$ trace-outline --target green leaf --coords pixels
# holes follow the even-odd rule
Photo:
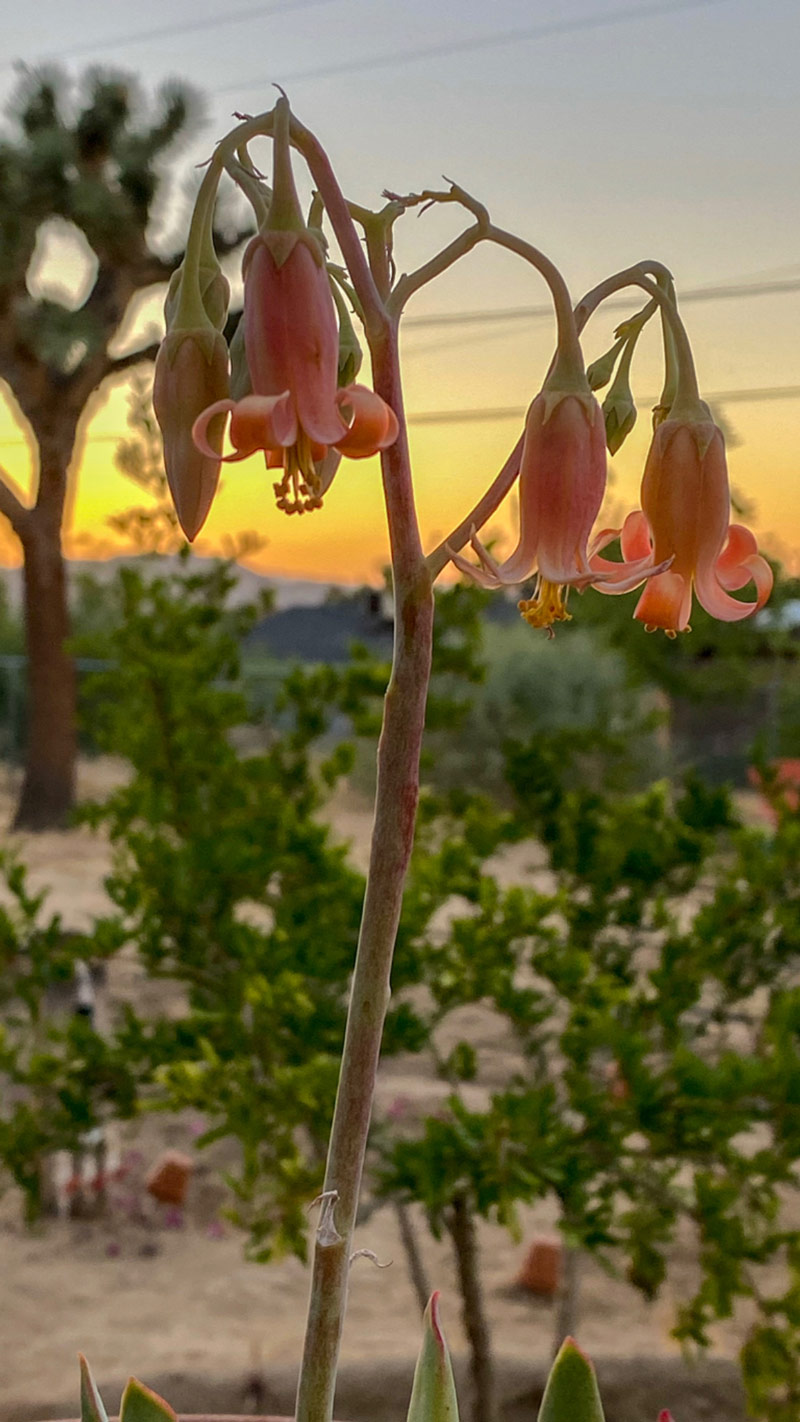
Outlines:
[[[88,1362],[83,1354],[79,1354],[81,1381],[81,1422],[108,1422],[107,1413],[93,1378]]]
[[[458,1406],[449,1352],[439,1319],[439,1291],[432,1295],[425,1312],[423,1321],[424,1329],[422,1344],[415,1371],[407,1422],[458,1422]]]
[[[604,1422],[604,1415],[593,1366],[571,1337],[563,1341],[548,1378],[538,1422]]]
[[[177,1422],[176,1414],[164,1399],[134,1378],[130,1378],[121,1400],[119,1422]]]

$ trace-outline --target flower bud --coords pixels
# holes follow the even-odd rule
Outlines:
[[[613,386],[602,406],[605,423],[607,448],[612,456],[616,454],[634,427],[637,417],[637,411],[629,388],[616,390]]]
[[[605,353],[587,367],[586,374],[590,389],[594,391],[602,388],[608,384],[612,377],[617,360],[625,344],[625,337],[622,337]]]
[[[173,331],[166,336],[156,359],[153,392],[153,406],[163,436],[165,470],[179,522],[188,540],[193,541],[206,520],[218,483],[224,431],[224,416],[212,423],[207,433],[208,443],[219,457],[213,459],[197,450],[192,438],[192,428],[196,418],[210,405],[228,396],[228,350],[223,337],[208,327],[203,329]]]

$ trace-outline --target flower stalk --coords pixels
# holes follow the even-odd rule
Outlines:
[[[604,297],[634,283],[646,290],[651,302],[626,325],[619,390],[611,387],[625,421],[628,369],[640,328],[658,306],[664,324],[666,376],[663,402],[672,420],[709,422],[668,271],[657,263],[641,263],[599,284],[574,310],[565,281],[551,260],[528,242],[493,225],[484,207],[454,183],[448,193],[384,194],[389,203],[376,214],[347,202],[320,141],[294,117],[283,94],[272,111],[243,121],[217,146],[201,185],[180,279],[175,288],[164,352],[160,421],[172,454],[182,521],[190,537],[203,524],[222,462],[236,462],[261,448],[268,467],[285,469],[276,491],[286,512],[320,506],[342,454],[361,459],[379,451],[391,554],[394,600],[394,648],[377,756],[377,783],[368,875],[315,1244],[307,1325],[298,1387],[296,1422],[331,1422],[355,1223],[405,880],[412,849],[419,793],[419,767],[432,653],[434,579],[451,560],[485,586],[519,583],[536,571],[536,597],[519,605],[527,621],[540,628],[567,619],[566,590],[594,585],[618,593],[653,578],[651,601],[666,598],[664,579],[707,580],[707,568],[680,561],[662,529],[651,549],[645,507],[622,532],[623,564],[598,558],[615,531],[590,538],[605,489],[605,426],[585,372],[579,333]],[[532,264],[550,285],[557,326],[556,351],[542,388],[531,404],[524,432],[489,488],[449,538],[426,558],[418,524],[405,422],[398,340],[399,317],[411,296],[486,239]],[[225,168],[246,192],[260,223],[245,258],[245,308],[228,391],[228,356],[217,317],[223,303],[211,227],[219,177]],[[409,206],[458,202],[472,215],[472,224],[417,270],[396,280],[392,249],[394,223]],[[697,516],[710,527],[715,576],[723,589],[737,590],[754,578],[764,601],[768,579],[748,530],[720,531],[727,487],[716,441],[716,499]],[[500,566],[475,536],[520,475],[521,528],[518,549]],[[559,1355],[541,1416],[560,1422],[563,1399],[579,1384],[592,1417],[596,1390],[585,1360],[568,1341]],[[373,389],[355,384],[361,351],[345,304],[330,292],[331,271],[363,323],[372,363]],[[301,153],[316,187],[310,222],[303,219],[292,174],[291,146]],[[273,137],[274,168],[271,192],[249,159],[247,144],[258,136]],[[345,268],[326,266],[323,211],[334,230]],[[653,506],[664,524],[672,507],[654,475]],[[233,453],[223,456],[220,418],[229,415]],[[177,335],[189,352],[180,368],[171,352]],[[470,540],[481,566],[464,562],[459,552]],[[720,616],[732,615],[714,591]],[[754,608],[734,601],[737,617]],[[688,489],[694,469],[680,470]]]

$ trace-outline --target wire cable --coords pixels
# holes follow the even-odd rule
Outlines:
[[[665,0],[651,6],[630,5],[598,15],[586,15],[569,19],[560,19],[503,32],[498,32],[376,55],[350,58],[330,64],[300,70],[278,73],[282,84],[309,79],[324,78],[354,72],[370,73],[377,68],[397,67],[427,59],[506,46],[534,39],[598,29],[628,21],[643,20],[703,8],[731,3],[731,0]],[[271,81],[262,75],[211,90],[216,96],[265,86]]]
[[[409,425],[462,424],[497,422],[524,419],[527,406],[513,406],[432,410],[407,413],[406,420]],[[753,387],[704,393],[704,398],[710,405],[800,399],[800,383],[779,386]],[[130,430],[117,433],[90,435],[84,440],[84,444],[116,444],[131,437]],[[0,440],[0,447],[17,447],[29,443],[21,436]],[[648,395],[639,398],[638,404],[643,407],[657,402],[659,395]]]
[[[552,303],[532,306],[510,307],[404,317],[403,330],[442,327],[553,318]],[[790,293],[800,290],[800,278],[790,278],[782,280],[713,284],[679,291],[679,303],[697,302]],[[615,299],[604,303],[603,310],[626,309],[631,305],[631,298]]]
[[[70,59],[149,41],[213,29],[279,14],[285,14],[339,2],[339,0],[279,0],[276,4],[252,6],[212,17],[188,19],[181,23],[173,23],[145,30],[138,30],[102,39],[97,39],[61,49],[55,57],[59,59]],[[0,70],[11,68],[14,62],[10,61],[0,65]]]

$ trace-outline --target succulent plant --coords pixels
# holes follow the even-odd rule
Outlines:
[[[440,1318],[438,1290],[432,1296],[424,1313],[422,1342],[415,1370],[407,1422],[459,1422],[459,1413],[451,1360]],[[594,1368],[590,1360],[572,1338],[566,1338],[551,1367],[537,1422],[604,1422],[604,1414]],[[132,1377],[124,1390],[120,1406],[119,1422],[177,1422],[176,1414],[166,1401]],[[108,1417],[85,1357],[81,1356],[81,1422],[108,1422]],[[665,1409],[659,1413],[658,1422],[675,1422],[670,1413]]]

